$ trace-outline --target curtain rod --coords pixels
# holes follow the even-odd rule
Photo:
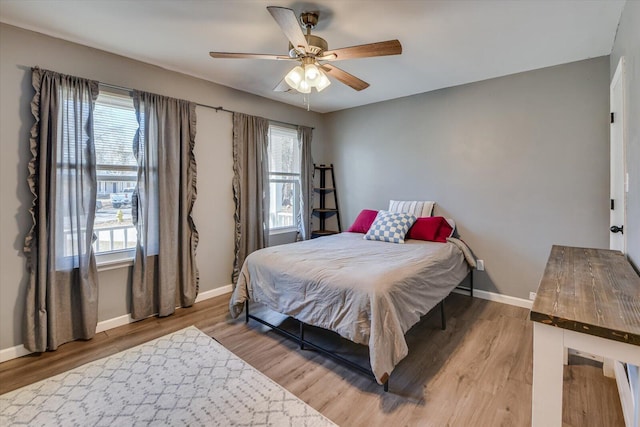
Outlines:
[[[233,114],[234,113],[241,113],[235,111],[226,109],[221,106],[215,106],[194,102],[198,106],[213,109],[217,112],[221,111]],[[99,86],[100,85],[110,88],[131,93],[134,89],[122,86],[107,83],[99,82]],[[300,126],[295,124],[276,120],[266,119],[275,123],[292,126]],[[311,129],[315,129],[313,126]]]

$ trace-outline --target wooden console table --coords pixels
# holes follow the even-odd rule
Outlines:
[[[553,427],[562,425],[562,394],[564,350],[569,348],[640,366],[640,278],[622,254],[617,251],[560,246],[553,245],[529,318],[534,321],[532,427]]]

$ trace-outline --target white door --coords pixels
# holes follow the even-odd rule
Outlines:
[[[624,143],[624,82],[625,78],[624,63],[624,57],[619,62],[610,87],[610,100],[612,116],[612,121],[610,131],[610,196],[611,200],[610,221],[610,249],[626,252],[626,241],[624,233],[626,194],[625,183],[626,179]]]

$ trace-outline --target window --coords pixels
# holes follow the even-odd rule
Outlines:
[[[79,267],[80,257],[87,254],[89,240],[85,229],[89,208],[84,202],[92,190],[84,181],[84,172],[88,169],[89,160],[86,156],[90,131],[82,125],[89,123],[92,102],[86,92],[77,91],[62,80],[54,96],[60,100],[56,111],[47,111],[49,120],[56,120],[59,125],[56,136],[50,138],[55,147],[39,147],[40,155],[48,156],[55,152],[55,172],[54,185],[47,188],[45,195],[50,191],[56,195],[52,213],[50,205],[45,208],[48,215],[53,214],[55,219],[55,230],[52,234],[55,244],[55,262],[57,270],[67,270]]]
[[[131,250],[136,247],[137,233],[132,221],[132,201],[137,179],[137,163],[133,153],[133,141],[138,125],[132,98],[128,95],[123,95],[101,91],[97,99],[94,112],[94,134],[96,158],[97,192],[94,233],[97,238],[94,244],[94,250],[98,257],[98,262],[132,257]]]
[[[270,200],[269,207],[269,224],[270,230],[285,231],[292,231],[297,229],[296,219],[299,207],[300,177],[300,156],[297,129],[278,125],[270,124],[268,138]]]

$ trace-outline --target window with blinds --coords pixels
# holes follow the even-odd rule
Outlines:
[[[297,229],[296,221],[299,205],[300,177],[300,154],[298,140],[297,129],[274,124],[270,124],[268,133],[269,143],[268,147],[270,196],[269,211],[269,226],[271,230],[284,231]]]
[[[94,112],[94,136],[96,157],[97,191],[96,212],[94,230],[97,239],[94,243],[95,254],[117,253],[135,248],[137,237],[131,214],[132,200],[137,178],[137,164],[133,151],[133,142],[138,126],[132,97],[127,94],[119,94],[101,91],[97,99]]]

